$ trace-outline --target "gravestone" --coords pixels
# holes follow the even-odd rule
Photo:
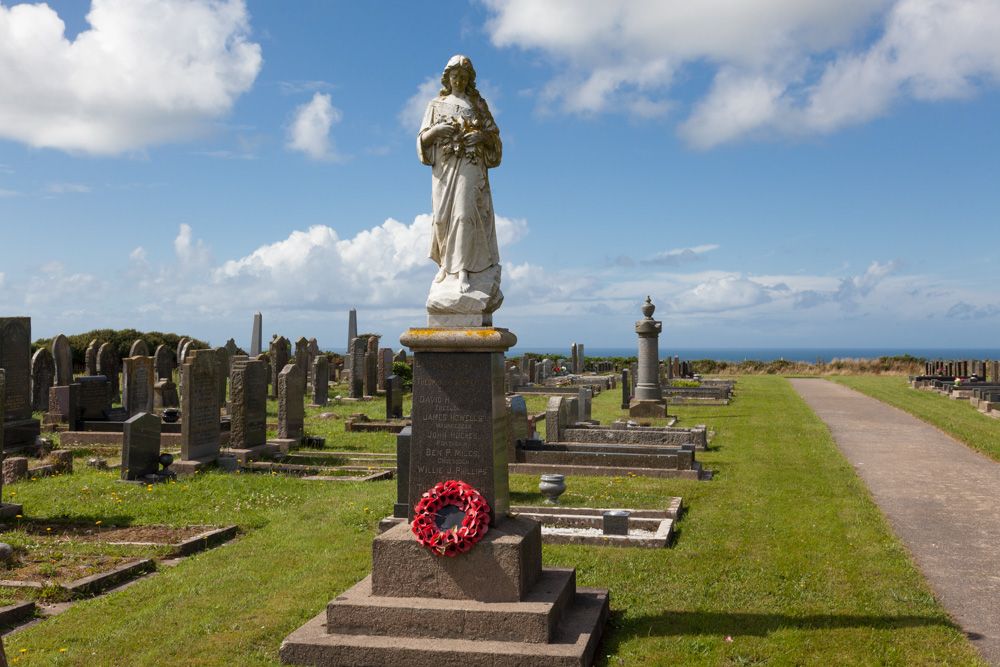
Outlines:
[[[584,348],[584,344],[580,343],[577,346],[577,353],[576,366],[578,374],[582,374],[586,371],[585,364]]]
[[[150,356],[149,348],[145,341],[141,339],[137,339],[130,348],[129,357],[134,357],[141,356],[145,357]]]
[[[60,334],[53,339],[52,346],[52,352],[55,368],[54,386],[66,386],[72,383],[73,379],[73,367],[72,350],[66,335]]]
[[[230,394],[231,398],[230,405],[231,427],[229,448],[246,449],[266,444],[266,408],[267,396],[266,363],[258,360],[241,360],[234,363],[231,375]]]
[[[161,344],[157,348],[154,355],[155,377],[156,380],[172,380],[173,368],[173,360],[171,350],[165,345]]]
[[[51,353],[48,348],[39,348],[31,358],[31,397],[32,412],[47,412],[49,408],[49,390],[53,385],[55,373],[55,364]]]
[[[234,339],[230,337],[227,341],[225,345],[223,346],[231,357],[239,352],[239,349]]]
[[[627,369],[623,369],[621,372],[622,392],[622,400],[621,409],[626,410],[629,408],[631,396],[631,383],[629,377],[631,372]]]
[[[401,348],[394,357],[393,361],[395,362],[408,363],[407,356],[405,349]]]
[[[218,375],[220,371],[215,352],[211,350],[191,350],[181,368],[181,407],[182,411],[181,428],[181,456],[183,460],[210,458],[216,458],[220,450],[220,410],[218,386]]]
[[[591,388],[587,387],[581,387],[578,394],[579,407],[578,421],[583,422],[591,420],[592,404],[592,397],[593,393]]]
[[[78,404],[79,418],[85,420],[105,420],[107,416],[107,411],[110,410],[108,382],[104,376],[82,376],[76,378],[76,383],[79,387]]]
[[[508,399],[508,423],[509,427],[508,450],[508,463],[518,462],[516,452],[519,446],[523,447],[524,441],[531,437],[529,426],[526,401],[523,396],[517,395]]]
[[[249,355],[251,358],[255,358],[262,353],[262,315],[260,311],[256,311],[254,317]]]
[[[145,412],[140,412],[124,422],[123,429],[121,475],[121,480],[135,480],[157,473],[159,469],[160,443],[161,433],[161,421],[158,416]],[[130,358],[151,359],[148,356]]]
[[[403,418],[403,395],[402,378],[394,374],[386,378],[385,388],[386,396],[386,419]]]
[[[178,341],[177,348],[175,352],[175,357],[177,361],[178,367],[183,363],[182,351],[189,340],[187,337],[181,337]]]
[[[364,363],[364,384],[363,391],[365,396],[376,396],[378,392],[377,354],[370,352],[365,352]]]
[[[109,405],[120,401],[120,386],[119,382],[120,364],[118,355],[111,343],[103,343],[98,350],[97,361],[97,374],[106,378],[108,383],[108,389],[109,395],[108,399]]]
[[[409,482],[410,458],[411,426],[405,426],[396,438],[397,480],[397,499],[394,505],[393,518],[406,519],[409,514]]]
[[[308,363],[309,377],[311,379],[314,366],[313,366],[316,359],[320,354],[320,350],[316,338],[310,338],[308,342],[309,359]]]
[[[300,337],[295,344],[294,364],[299,368],[302,385],[302,392],[304,397],[306,388],[308,376],[310,372],[309,341],[304,337]]]
[[[568,364],[568,369],[571,374],[576,374],[578,371],[576,367],[577,357],[577,343],[572,343],[571,347],[571,351],[570,358]]]
[[[350,354],[350,381],[349,398],[362,398],[364,395],[364,368],[365,342],[363,339],[353,338],[349,347]]]
[[[323,354],[317,356],[313,362],[312,369],[312,393],[311,400],[313,406],[325,406],[328,402],[330,372],[329,359]]]
[[[391,348],[379,348],[378,352],[377,363],[378,389],[382,390],[386,390],[386,380],[388,376],[393,374],[393,354]]]
[[[662,323],[652,318],[655,308],[649,296],[641,308],[644,318],[635,323],[635,331],[639,338],[637,378],[634,397],[630,403],[629,414],[634,417],[667,417],[666,402],[663,398],[658,376],[659,355],[658,350],[658,337],[662,328]]]
[[[85,374],[92,377],[98,375],[97,368],[97,358],[98,350],[101,344],[99,340],[95,338],[89,343],[85,353]]]
[[[288,362],[290,355],[290,344],[287,338],[280,336],[272,340],[270,344],[270,351],[269,355],[271,363],[270,380],[271,378],[271,391],[268,397],[273,398],[278,398],[278,376]]]
[[[122,406],[130,417],[134,416],[140,413],[151,413],[154,408],[154,358],[150,356],[134,356],[125,359],[123,365],[123,379]]]
[[[529,383],[535,384],[537,381],[537,364],[535,360],[529,360],[529,370],[528,379]]]
[[[214,348],[214,350],[219,369],[218,380],[218,386],[220,410],[227,405],[227,389],[230,367],[230,355],[228,351],[225,347]]]
[[[40,422],[32,417],[31,367],[30,334],[31,321],[29,317],[0,318],[0,368],[4,369],[6,378],[3,425],[5,445],[9,447],[15,445],[31,443],[40,433]]]
[[[302,438],[304,425],[304,397],[301,370],[295,364],[287,364],[278,376],[278,438],[297,441]]]
[[[44,423],[49,424],[67,424],[67,430],[75,431],[77,427],[77,421],[79,414],[79,397],[80,385],[76,384],[65,386],[55,386],[49,389],[49,408],[44,417]]]

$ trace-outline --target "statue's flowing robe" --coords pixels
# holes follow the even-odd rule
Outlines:
[[[439,97],[429,102],[417,140],[418,155],[422,163],[432,166],[433,221],[429,256],[448,273],[453,274],[463,270],[479,272],[499,263],[494,214],[487,169],[500,165],[502,148],[498,129],[484,101],[479,101],[479,110],[469,103],[451,98]],[[422,136],[430,127],[443,122],[458,125],[461,129],[449,140],[423,146]],[[479,131],[489,135],[484,141],[470,148],[461,143],[461,137],[468,131]]]

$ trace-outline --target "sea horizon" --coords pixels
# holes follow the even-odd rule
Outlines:
[[[1000,358],[1000,348],[904,347],[803,347],[734,348],[706,347],[702,348],[686,348],[660,349],[659,358],[664,359],[668,356],[679,356],[681,360],[691,360],[710,359],[718,361],[736,362],[751,360],[766,362],[784,359],[789,361],[815,363],[818,357],[824,364],[836,360],[859,359],[873,359],[884,356],[890,357],[907,355],[918,358],[950,360],[973,359],[982,360]],[[624,357],[637,356],[637,348],[584,346],[585,357]],[[509,358],[530,353],[569,358],[570,348],[517,346],[506,353]]]

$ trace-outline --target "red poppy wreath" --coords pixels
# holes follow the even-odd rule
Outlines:
[[[450,480],[436,485],[423,494],[414,508],[414,517],[411,528],[418,541],[437,555],[451,557],[467,551],[488,532],[490,506],[477,491],[462,481]]]

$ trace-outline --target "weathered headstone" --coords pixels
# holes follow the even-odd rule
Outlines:
[[[577,359],[577,344],[573,343],[571,346],[571,351],[570,358],[568,363],[569,373],[575,374],[579,372],[576,367]]]
[[[271,370],[270,374],[271,386],[271,393],[268,395],[272,398],[277,398],[278,394],[278,376],[288,362],[290,355],[290,344],[287,338],[280,336],[271,341],[269,355],[271,363]]]
[[[129,357],[145,356],[150,356],[149,348],[145,341],[141,339],[137,339],[132,345],[130,349]]]
[[[621,371],[622,393],[622,400],[621,409],[626,410],[629,408],[631,396],[631,383],[629,378],[630,372],[627,368]]]
[[[364,394],[364,366],[365,344],[364,339],[352,338],[349,349],[350,359],[350,381],[349,398],[362,398]]]
[[[161,429],[161,421],[158,416],[145,412],[140,412],[124,422],[123,428],[121,476],[121,480],[136,480],[156,473],[159,469],[159,464]],[[134,358],[151,358],[147,356]]]
[[[325,406],[328,402],[329,383],[330,375],[328,358],[324,355],[320,354],[314,359],[312,367],[312,393],[311,400],[313,406]]]
[[[97,362],[97,367],[98,375],[102,375],[107,379],[109,396],[108,399],[109,405],[120,401],[120,385],[119,381],[120,367],[120,361],[117,353],[114,347],[111,343],[103,343],[98,351]]]
[[[576,366],[578,374],[582,374],[586,371],[584,349],[584,344],[578,342],[577,347],[577,351]]]
[[[218,376],[219,370],[216,354],[211,350],[191,350],[181,370],[181,406],[182,410],[181,429],[181,455],[183,460],[187,460],[217,457],[220,449],[220,411],[218,385]]]
[[[40,433],[40,422],[32,417],[30,330],[31,322],[29,317],[0,318],[0,367],[6,371],[6,391],[4,401],[4,412],[3,425],[6,446],[31,443]]]
[[[154,363],[156,376],[156,380],[172,380],[173,364],[172,351],[165,345],[162,344],[157,347],[154,357]]]
[[[52,352],[55,368],[54,386],[66,386],[72,383],[73,377],[73,367],[72,350],[66,335],[60,334],[54,337],[52,344]]]
[[[578,393],[579,409],[578,421],[583,422],[591,420],[592,402],[592,397],[593,393],[591,388],[587,387],[581,387]]]
[[[254,320],[249,354],[251,358],[254,358],[261,354],[262,350],[262,315],[260,311],[256,311],[254,316]]]
[[[101,343],[97,338],[91,340],[85,352],[85,374],[92,377],[98,375],[97,368],[97,358],[98,350]]]
[[[77,383],[66,386],[54,386],[49,389],[49,409],[44,415],[43,421],[47,424],[67,424],[67,430],[72,431],[76,430],[79,408],[79,393],[80,387]]]
[[[302,391],[302,384],[301,371],[295,364],[287,364],[278,376],[278,435],[279,439],[300,440],[303,434],[304,422],[304,395]]]
[[[130,417],[134,416],[140,413],[151,413],[154,408],[154,359],[150,356],[136,356],[123,359],[123,379],[122,406]]]
[[[402,378],[394,374],[386,378],[385,388],[386,408],[386,419],[402,418],[403,414],[403,395]]]
[[[294,363],[298,368],[301,374],[302,392],[304,397],[307,382],[307,378],[310,372],[310,364],[309,341],[303,336],[296,340],[295,346]]]
[[[523,446],[525,440],[531,437],[529,426],[526,401],[523,396],[516,395],[508,399],[508,421],[509,429],[508,452],[508,462],[513,463],[517,462],[516,452],[519,446]]]
[[[388,376],[393,374],[393,354],[391,348],[379,348],[378,353],[378,388],[382,390],[386,390],[386,380]]]
[[[104,420],[107,416],[107,412],[110,408],[108,382],[104,376],[82,376],[76,378],[75,384],[79,385],[79,397],[78,408],[80,420]]]
[[[244,449],[266,444],[266,404],[267,396],[266,363],[258,360],[244,360],[235,362],[231,375],[230,400],[231,429],[229,447]]]
[[[408,363],[407,359],[407,355],[405,349],[401,348],[394,357],[393,361],[396,362]]]
[[[47,412],[49,408],[49,390],[53,385],[55,373],[55,367],[52,355],[48,348],[39,348],[31,358],[31,397],[32,411],[39,412]]]
[[[374,396],[378,394],[378,389],[377,354],[367,351],[364,358],[364,386],[363,390],[365,396]]]
[[[237,354],[239,350],[238,346],[233,338],[229,338],[224,346],[230,357]]]
[[[225,347],[214,348],[214,350],[219,368],[218,383],[219,400],[220,410],[226,406],[227,400],[227,388],[230,366],[230,355],[228,351]]]
[[[178,341],[177,348],[175,352],[175,357],[177,361],[178,367],[183,363],[182,352],[185,346],[189,340],[187,337],[181,337]]]
[[[311,380],[312,376],[313,365],[316,359],[320,354],[320,350],[316,338],[309,338],[308,345],[309,359],[308,363],[309,377]]]

